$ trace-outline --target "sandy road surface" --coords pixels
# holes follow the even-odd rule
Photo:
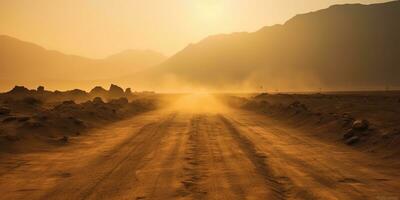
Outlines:
[[[264,116],[237,110],[232,111],[224,110],[211,112],[195,110],[183,112],[177,109],[165,111],[156,111],[143,114],[111,125],[81,138],[64,147],[46,152],[17,155],[0,155],[0,199],[180,199],[361,199],[396,200],[400,198],[400,170],[343,146],[337,146],[316,140],[294,130],[285,127]]]

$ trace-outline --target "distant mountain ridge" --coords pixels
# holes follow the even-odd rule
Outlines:
[[[0,35],[0,82],[10,80],[21,84],[28,83],[32,81],[37,82],[41,80],[54,80],[55,82],[72,81],[76,81],[97,80],[115,78],[134,73],[152,66],[157,65],[164,61],[166,57],[159,53],[147,50],[128,50],[108,57],[103,59],[94,59],[71,55],[67,55],[60,52],[46,49],[33,43],[25,42],[9,36]]]
[[[191,44],[173,56],[167,59],[160,54],[149,51],[138,52],[129,50],[106,58],[97,60],[50,51],[34,44],[22,42],[10,37],[0,36],[0,86],[12,83],[23,85],[31,79],[31,85],[41,83],[41,80],[52,80],[46,82],[59,87],[59,82],[69,87],[82,87],[81,84],[98,85],[107,85],[111,82],[128,86],[160,90],[172,90],[184,88],[203,88],[219,90],[256,89],[301,91],[306,90],[342,90],[400,88],[400,0],[384,3],[367,5],[355,4],[335,5],[325,9],[295,16],[284,24],[264,27],[257,32],[225,34],[210,36],[195,44]]]
[[[233,89],[239,87],[257,88],[261,85],[271,90],[276,88],[283,90],[291,88],[295,90],[316,89],[322,87],[328,89],[346,89],[381,88],[388,86],[400,86],[400,1],[392,1],[392,2],[368,5],[356,4],[336,5],[319,11],[298,15],[289,20],[285,24],[265,27],[254,33],[239,33],[210,36],[198,43],[190,45],[170,58],[160,66],[147,73],[162,75],[167,82],[171,82],[171,77],[180,85],[188,85],[220,89]]]

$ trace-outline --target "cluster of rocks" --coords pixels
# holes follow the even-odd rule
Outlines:
[[[124,90],[120,87],[116,85],[112,84],[109,89],[110,90],[107,90],[99,86],[97,86],[94,88],[89,92],[90,96],[95,97],[101,97],[107,99],[116,99],[125,97],[126,98],[127,98],[133,95],[131,88],[127,88]]]
[[[343,136],[343,140],[344,139],[346,144],[351,145],[355,144],[360,141],[360,138],[364,135],[366,135],[368,130],[370,126],[370,123],[366,120],[355,120],[352,125],[350,129],[349,128]]]
[[[96,97],[91,100],[86,101],[82,103],[77,103],[71,99],[58,104],[51,108],[43,108],[36,112],[21,113],[23,110],[14,110],[4,106],[0,106],[0,122],[1,126],[10,128],[14,127],[14,130],[34,132],[47,132],[47,130],[56,130],[62,133],[62,137],[59,141],[66,144],[69,140],[69,135],[79,135],[80,132],[100,122],[111,122],[138,112],[154,108],[145,103],[141,103],[140,100],[131,102],[125,97],[111,100],[107,102],[100,97]],[[17,141],[19,136],[17,135],[12,140],[9,138],[11,134],[0,134],[0,136],[10,141]]]
[[[308,107],[304,104],[298,101],[295,101],[289,105],[288,108],[295,111],[295,114],[299,114],[302,113],[307,112],[309,111]]]
[[[59,91],[57,90],[53,92],[46,90],[43,86],[39,86],[36,90],[33,89],[31,90],[23,86],[16,86],[8,92],[1,94],[4,99],[20,99],[18,100],[24,99],[28,103],[39,103],[34,100],[51,101],[55,101],[74,100],[83,101],[92,99],[95,97],[100,97],[107,100],[116,99],[123,97],[128,98],[132,97],[134,92],[129,88],[124,89],[117,85],[111,84],[110,88],[107,90],[99,86],[94,87],[89,93],[83,90],[77,89],[66,91]]]
[[[275,111],[279,113],[288,113],[288,111],[294,112],[294,114],[308,113],[310,112],[307,106],[299,101],[295,101],[287,105],[284,105],[280,103],[274,104],[272,104],[265,100],[251,100],[249,101],[245,101],[245,102],[241,107],[245,109],[255,110],[260,111],[265,113],[268,112],[273,112]],[[261,96],[264,96],[269,94],[261,94]]]
[[[102,97],[95,97],[93,100],[89,100],[85,102],[78,104],[71,100],[63,102],[55,107],[50,111],[54,113],[62,114],[87,117],[87,118],[94,117],[98,118],[105,119],[115,118],[118,111],[129,104],[128,98],[122,97],[117,99],[113,99],[107,102],[103,101]]]

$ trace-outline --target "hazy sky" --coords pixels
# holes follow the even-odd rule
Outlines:
[[[47,48],[61,51],[67,53],[91,57],[103,57],[127,49],[150,49],[162,52],[167,55],[171,55],[188,45],[212,34],[248,31],[255,31],[266,25],[282,23],[297,14],[325,8],[332,4],[355,3],[367,3],[384,2],[388,0],[0,0],[0,34],[6,34],[20,39],[37,43]]]

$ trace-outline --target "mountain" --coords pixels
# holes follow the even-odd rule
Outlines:
[[[99,61],[98,60],[98,65],[107,70],[104,74],[109,74],[118,70],[119,74],[125,75],[144,70],[149,67],[157,65],[163,62],[167,58],[162,54],[154,51],[148,50],[126,50],[119,53],[108,57]],[[105,78],[110,78],[109,76]],[[109,67],[114,66],[116,67]]]
[[[386,86],[396,87],[400,86],[400,0],[386,3],[366,5],[358,4],[335,5],[325,9],[310,13],[298,15],[281,25],[269,26],[252,33],[239,33],[211,36],[196,44],[192,44],[170,58],[159,67],[149,70],[148,75],[157,74],[164,77],[164,83],[175,82],[174,86],[190,85],[194,87],[204,87],[216,89],[256,88],[262,85],[269,90],[302,90],[323,88],[331,90],[348,89],[382,89]]]
[[[41,84],[51,83],[56,87],[67,87],[72,83],[80,83],[89,81],[108,79],[122,76],[140,71],[152,66],[157,65],[164,61],[165,57],[159,53],[151,51],[128,50],[108,57],[103,59],[93,59],[72,55],[67,55],[60,52],[48,50],[38,45],[31,43],[22,41],[5,35],[0,35],[0,84],[10,86],[15,83],[26,85]]]

